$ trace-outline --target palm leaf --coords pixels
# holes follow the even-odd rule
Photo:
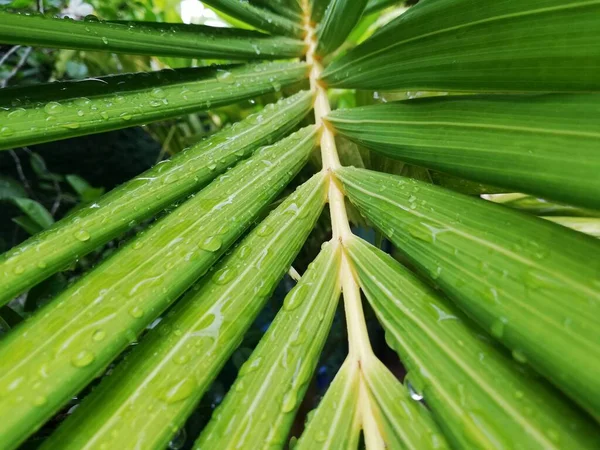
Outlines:
[[[600,444],[600,433],[587,417],[538,378],[533,376],[489,343],[489,339],[471,326],[470,321],[456,311],[441,297],[388,255],[358,239],[354,239],[346,246],[359,274],[361,285],[385,329],[388,342],[397,351],[408,371],[409,385],[421,394],[455,448],[496,448],[516,442],[528,449],[592,448]],[[414,448],[427,448],[422,445]]]
[[[38,86],[34,91],[29,87],[19,87],[6,89],[0,101],[0,149],[4,149],[122,128],[177,116],[209,108],[233,103],[263,93],[277,91],[283,86],[306,79],[308,67],[301,63],[266,63],[252,66],[235,67],[231,66],[169,70],[147,74],[130,74],[78,81],[51,83]]]
[[[0,391],[9,393],[3,399],[0,415],[6,446],[16,445],[37,428],[67,400],[90,381],[151,322],[211,266],[249,225],[259,212],[284,187],[306,162],[316,140],[316,129],[312,125],[270,147],[265,148],[215,181],[199,194],[190,199],[61,294],[42,310],[0,342],[0,359],[9,369],[0,374]],[[29,387],[41,374],[45,377],[43,385],[36,391]],[[7,386],[17,386],[10,391]]]
[[[329,115],[327,120],[343,135],[390,157],[417,164],[477,181],[518,191],[533,193],[549,199],[600,209],[600,154],[598,150],[600,139],[600,116],[598,112],[598,98],[594,95],[547,95],[526,97],[502,96],[435,97],[336,111]]]
[[[292,194],[258,226],[183,299],[178,303],[157,328],[152,330],[110,377],[106,379],[51,438],[43,444],[48,450],[57,446],[63,448],[100,447],[104,445],[121,448],[128,448],[140,445],[146,448],[163,448],[190,413],[234,350],[270,295],[279,280],[287,270],[317,220],[325,201],[325,182],[319,173]],[[127,431],[119,433],[127,420]],[[144,414],[149,410],[153,411],[151,419]],[[164,423],[171,423],[172,427],[163,427]]]
[[[305,91],[270,106],[259,113],[252,115],[235,126],[221,131],[168,161],[158,165],[99,199],[90,206],[70,215],[42,233],[37,235],[0,257],[0,277],[4,289],[0,293],[0,304],[8,302],[11,298],[49,276],[95,248],[114,238],[133,225],[151,216],[176,201],[195,192],[238,160],[247,156],[258,147],[282,137],[303,118],[311,107],[312,96]]]
[[[238,448],[261,448],[268,445],[280,448],[284,445],[295,415],[316,366],[331,325],[340,293],[340,281],[338,275],[341,259],[341,249],[339,243],[331,242],[324,245],[319,255],[284,301],[283,307],[251,356],[241,369],[237,379],[223,402],[214,413],[210,421],[195,444],[194,449],[209,448],[213,449]]]
[[[361,17],[368,0],[331,0],[326,10],[317,30],[317,37],[318,39],[316,52],[320,55],[327,55],[337,49],[346,39]]]
[[[0,11],[0,42],[59,48],[67,48],[143,55],[240,60],[289,58],[301,56],[304,49],[303,42],[283,37],[273,37],[246,30],[218,28],[196,25],[158,23],[123,22],[77,21],[40,16],[30,16],[14,14]]]
[[[367,89],[403,89],[457,91],[538,92],[559,91],[578,92],[599,91],[600,85],[597,70],[600,59],[600,3],[596,0],[567,1],[561,0],[542,0],[498,1],[484,6],[471,0],[423,0],[377,32],[369,40],[328,66],[321,77],[328,86]]]
[[[338,173],[351,200],[368,219],[376,226],[413,262],[450,296],[455,302],[489,332],[513,351],[516,359],[528,362],[594,415],[600,416],[600,356],[597,344],[600,340],[599,314],[600,302],[600,262],[597,257],[600,245],[595,239],[548,222],[483,201],[458,194],[421,182],[359,169],[341,168]]]

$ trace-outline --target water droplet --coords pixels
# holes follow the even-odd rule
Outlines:
[[[185,399],[189,397],[195,390],[196,386],[192,378],[185,378],[172,386],[164,390],[160,396],[161,399],[168,403],[174,403]]]
[[[19,265],[14,268],[13,272],[18,275],[23,273],[24,271],[24,267],[20,265]]]
[[[24,109],[22,108],[18,108],[9,113],[7,117],[13,119],[13,118],[17,118],[25,116],[27,113],[28,112]]]
[[[217,73],[216,78],[218,82],[228,84],[232,84],[236,82],[236,80],[234,74],[228,71],[224,70],[217,70]]]
[[[14,132],[11,128],[4,126],[1,128],[0,129],[0,135],[2,136],[6,136],[6,137],[10,136],[14,134]]]
[[[77,129],[81,126],[77,123],[73,122],[67,122],[69,123],[64,123],[60,125],[64,128],[71,129]]]
[[[284,396],[281,408],[282,413],[287,413],[292,411],[296,405],[297,401],[297,397],[296,392],[295,390],[289,390]]]
[[[126,121],[128,121],[132,119],[132,114],[128,112],[122,112],[119,117],[123,120]]]
[[[514,359],[518,362],[523,364],[527,362],[527,357],[523,351],[519,349],[516,349],[512,351],[512,355]]]
[[[160,88],[154,88],[151,92],[150,94],[153,98],[162,99],[166,98],[166,93]]]
[[[220,270],[216,271],[212,278],[212,281],[216,284],[220,285],[224,285],[231,281],[235,276],[235,272],[233,269],[225,268]]]
[[[222,241],[220,237],[218,236],[212,236],[207,238],[199,244],[199,247],[205,251],[214,252],[218,251],[221,247],[222,245]]]
[[[44,405],[47,401],[46,397],[39,395],[41,396],[36,396],[34,400],[34,405],[36,406],[40,406]]]
[[[56,115],[61,114],[64,110],[64,106],[57,102],[50,102],[45,105],[44,109],[47,114],[52,115]]]
[[[73,366],[80,368],[85,367],[91,364],[95,360],[95,355],[91,351],[87,350],[83,350],[72,357],[71,362]]]
[[[262,237],[264,237],[270,235],[273,231],[273,227],[268,224],[262,224],[257,230],[257,234]]]
[[[110,44],[109,43],[109,42],[108,38],[104,37],[102,37],[102,42],[106,45]]]
[[[315,439],[318,442],[324,442],[327,438],[327,434],[323,429],[316,434]]]
[[[500,339],[503,337],[505,325],[505,321],[503,320],[496,320],[492,325],[490,329],[491,334],[495,337],[495,338]]]
[[[92,335],[92,340],[98,342],[102,341],[106,336],[106,332],[103,330],[96,330]]]
[[[104,120],[108,120],[109,119],[109,115],[106,111],[102,111],[101,113],[100,111],[100,115]]]
[[[142,308],[136,305],[129,310],[129,314],[133,317],[135,318],[139,318],[143,316],[144,312]]]
[[[298,284],[285,298],[283,306],[285,310],[290,311],[295,309],[300,306],[304,299],[306,295],[309,287],[305,284]]]
[[[76,232],[75,233],[74,235],[76,239],[82,242],[88,241],[90,238],[91,237],[88,231],[84,229],[81,229]]]
[[[40,261],[37,263],[37,267],[41,269],[43,269],[47,267],[47,263],[44,261]]]

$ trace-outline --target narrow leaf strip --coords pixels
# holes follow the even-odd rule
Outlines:
[[[273,37],[252,31],[204,26],[200,25],[133,22],[101,22],[97,20],[75,21],[69,18],[60,19],[46,16],[17,14],[0,11],[0,43],[13,44],[110,52],[140,55],[239,60],[290,58],[302,56],[304,48],[304,42],[283,37]]]
[[[269,105],[261,112],[250,116],[245,120],[212,136],[173,158],[160,164],[107,194],[88,207],[72,214],[44,232],[33,237],[0,257],[0,283],[3,288],[0,292],[0,304],[6,303],[16,295],[39,282],[99,246],[112,239],[136,223],[151,216],[174,202],[194,192],[240,159],[249,155],[257,147],[271,142],[283,136],[303,118],[312,106],[311,93],[301,92],[274,105]]]
[[[561,225],[597,238],[600,238],[600,218],[576,217],[552,216],[542,216],[542,218]]]
[[[587,92],[600,90],[600,80],[597,74],[600,56],[600,0],[542,0],[496,1],[482,7],[480,2],[469,0],[423,0],[377,32],[369,39],[328,66],[323,73],[323,79],[328,86],[363,89],[391,89],[505,92]]]
[[[534,193],[549,199],[600,209],[600,112],[598,108],[600,96],[587,95],[495,96],[434,97],[335,111],[327,117],[338,133],[387,156],[481,182],[522,192]]]
[[[408,371],[407,383],[416,399],[422,396],[454,448],[511,448],[515,442],[526,449],[581,449],[594,448],[600,445],[600,432],[588,417],[547,384],[490,344],[489,339],[473,328],[468,319],[454,310],[446,301],[390,256],[357,238],[346,245],[357,270],[362,288],[386,331],[386,339],[398,353]],[[422,445],[414,448],[430,448]],[[387,400],[384,394],[381,401]]]
[[[175,299],[206,271],[245,229],[265,205],[273,199],[306,162],[317,138],[317,131],[312,125],[270,147],[266,147],[224,175],[131,242],[60,295],[26,322],[0,341],[0,359],[4,368],[0,373],[0,421],[3,425],[3,442],[10,449],[35,430],[65,402],[87,384]]]
[[[229,66],[168,70],[158,72],[120,75],[77,81],[60,82],[37,85],[34,90],[29,86],[3,89],[0,101],[0,149],[4,149],[112,130],[183,115],[200,110],[232,103],[261,94],[278,90],[283,86],[303,80],[307,75],[307,65],[300,63],[266,63],[240,67]]]
[[[489,332],[513,351],[516,359],[528,362],[593,414],[600,416],[600,312],[600,242],[588,236],[522,213],[414,180],[357,169],[343,168],[338,173],[352,202],[377,227],[419,268],[438,284],[455,302]]]
[[[368,0],[365,9],[365,15],[374,13],[395,5],[400,6],[403,2],[400,0]]]
[[[596,217],[600,218],[600,211],[575,207],[568,205],[554,203],[547,200],[520,193],[507,193],[503,194],[490,194],[482,195],[482,198],[524,212],[540,216],[565,216],[588,217]]]
[[[336,50],[346,39],[361,17],[368,0],[331,0],[317,29],[317,36],[318,40],[316,52],[321,56],[325,56]]]
[[[412,399],[408,391],[380,360],[373,356],[363,366],[363,377],[371,410],[378,427],[386,448],[393,449],[397,448],[420,449],[450,449],[449,445],[428,411],[424,406]]]
[[[253,0],[251,3],[264,8],[268,8],[274,12],[295,22],[300,23],[302,22],[302,10],[300,5],[300,1],[296,0],[286,1],[288,0]]]
[[[236,0],[206,0],[203,2],[232,17],[259,29],[274,34],[281,34],[299,38],[303,37],[304,32],[299,22],[296,22],[265,9],[254,6],[248,2]]]
[[[78,409],[44,444],[44,448],[78,449],[83,448],[165,448],[174,433],[183,423],[239,343],[277,284],[289,267],[315,223],[324,205],[326,191],[323,176],[319,173],[293,193],[257,227],[206,277],[181,300],[158,326],[147,334],[142,341],[128,357],[85,401]]]
[[[360,375],[357,365],[347,359],[342,366],[315,411],[310,413],[312,415],[294,450],[309,450],[320,449],[341,450],[354,449],[358,448],[361,427],[358,406]]]
[[[318,361],[332,322],[340,293],[339,271],[341,259],[341,249],[338,242],[331,242],[324,245],[321,252],[295,287],[285,298],[283,307],[251,356],[242,368],[234,384],[223,402],[214,412],[210,422],[194,445],[195,449],[211,449],[284,447],[293,420]]]

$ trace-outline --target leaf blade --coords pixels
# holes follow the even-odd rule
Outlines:
[[[284,37],[273,37],[251,31],[182,24],[161,24],[138,22],[77,21],[41,16],[28,16],[0,11],[0,42],[10,44],[111,52],[139,55],[238,60],[294,58],[302,55],[305,46],[302,42]]]
[[[215,106],[225,105],[260,94],[279,90],[282,86],[301,81],[307,77],[307,66],[301,63],[267,63],[234,68],[227,66],[220,68],[200,68],[169,70],[144,74],[128,74],[71,82],[60,82],[37,85],[34,92],[29,86],[3,89],[4,95],[0,101],[0,149],[4,149],[122,128],[178,116]]]
[[[362,16],[367,0],[331,0],[317,29],[317,44],[316,53],[322,56],[326,56],[334,51],[343,43]]]
[[[600,4],[595,0],[564,2],[560,0],[530,0],[518,2],[497,2],[485,8],[468,0],[427,0],[421,2],[377,32],[372,38],[333,63],[323,73],[323,81],[332,87],[343,87],[363,89],[395,89],[488,92],[581,92],[598,91],[600,86],[595,75],[600,57],[600,38],[597,33]]]
[[[167,445],[173,434],[173,429],[180,427],[232,353],[286,271],[314,225],[324,205],[325,195],[325,183],[323,177],[319,173],[293,193],[240,243],[227,258],[215,266],[211,279],[202,280],[192,292],[181,300],[155,330],[151,330],[123,364],[94,391],[78,409],[44,444],[45,448],[79,448],[84,445],[98,447],[104,444],[124,448],[140,445],[146,448],[160,448]],[[232,281],[220,285],[219,276],[229,272],[237,274]],[[130,432],[118,433],[126,420]],[[268,234],[264,233],[267,229],[276,230]],[[168,422],[174,427],[163,427]]]
[[[286,297],[283,307],[242,369],[240,375],[194,445],[194,449],[207,448],[230,448],[234,445],[244,445],[250,448],[260,448],[266,443],[283,447],[297,410],[313,373],[333,319],[340,293],[339,271],[341,264],[341,249],[338,243],[330,242],[323,246],[320,253],[294,288]],[[237,414],[241,407],[244,411],[243,415]],[[323,317],[323,320],[311,320],[316,317]],[[225,430],[234,430],[226,434]]]
[[[268,106],[262,111],[249,117],[234,127],[223,130],[165,163],[160,164],[141,174],[133,180],[100,198],[87,208],[72,214],[41,235],[36,236],[0,256],[0,277],[3,287],[0,297],[0,304],[8,302],[15,296],[65,266],[128,229],[132,223],[137,223],[153,215],[179,199],[191,194],[243,157],[247,156],[260,146],[282,137],[308,113],[312,104],[312,95],[307,92],[301,92],[272,106]],[[82,240],[75,237],[80,230],[86,230],[87,239]]]
[[[346,246],[359,274],[360,283],[386,332],[386,339],[399,355],[408,371],[407,380],[422,396],[453,445],[460,448],[496,448],[519,441],[525,448],[590,448],[600,443],[600,434],[588,417],[566,401],[560,395],[491,345],[489,339],[472,326],[469,320],[455,310],[439,295],[391,257],[356,237]]]
[[[593,95],[547,95],[543,96],[488,96],[438,97],[397,102],[332,112],[327,119],[340,133],[387,156],[470,179],[521,192],[533,193],[546,198],[593,208],[600,208],[600,156],[597,151],[600,133],[597,109],[598,99]]]
[[[538,370],[581,405],[598,417],[600,410],[598,402],[600,359],[593,357],[599,350],[594,343],[600,340],[597,311],[600,307],[600,269],[597,255],[600,244],[593,238],[517,212],[413,180],[356,169],[342,168],[338,173],[351,200],[417,267],[438,284],[450,298],[496,338]],[[553,345],[540,345],[541,341]]]
[[[225,251],[259,213],[305,164],[317,140],[315,126],[309,126],[270,147],[264,148],[179,207],[66,290],[24,324],[5,337],[0,343],[1,359],[8,369],[0,375],[0,389],[6,394],[0,413],[4,427],[4,438],[9,446],[16,445],[37,428],[65,402],[90,381],[167,307],[208,269]],[[41,371],[48,374],[38,392],[31,391],[28,382],[10,390],[6,387],[18,380],[35,379]]]

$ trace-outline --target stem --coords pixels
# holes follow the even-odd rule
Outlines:
[[[321,136],[320,141],[323,170],[327,174],[329,182],[328,193],[328,199],[332,223],[333,239],[339,241],[342,245],[353,237],[349,224],[345,204],[345,197],[340,185],[334,175],[334,171],[341,166],[333,132],[322,119],[331,111],[326,89],[319,81],[323,68],[315,53],[317,45],[314,26],[310,23],[310,8],[307,0],[303,0],[304,16],[304,27],[306,31],[305,41],[307,45],[306,61],[311,66],[310,77],[310,86],[315,95],[314,110],[316,123],[321,129]],[[350,355],[360,365],[361,361],[367,361],[366,357],[372,353],[363,312],[359,287],[347,255],[343,252],[343,258],[340,275],[341,279],[348,330]]]

